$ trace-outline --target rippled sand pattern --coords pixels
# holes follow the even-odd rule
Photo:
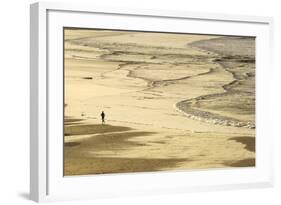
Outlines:
[[[212,168],[255,166],[255,39],[248,37],[236,37],[201,35],[114,31],[107,30],[71,29],[65,28],[64,33],[65,40],[64,61],[65,89],[64,164],[64,175],[80,175],[110,173],[134,172]],[[106,113],[105,124],[101,124],[100,114],[102,110]]]

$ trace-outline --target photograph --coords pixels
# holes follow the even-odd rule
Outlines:
[[[255,143],[256,129],[256,103],[255,80],[256,38],[252,36],[233,36],[193,33],[183,33],[156,31],[126,30],[116,30],[96,28],[63,27],[63,82],[64,98],[62,106],[64,107],[63,119],[63,176],[70,176],[168,171],[189,171],[219,169],[235,169],[243,167],[255,167],[256,163]]]

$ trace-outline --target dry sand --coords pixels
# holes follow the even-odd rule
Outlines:
[[[74,29],[65,29],[65,118],[64,175],[73,175],[170,170],[255,166],[255,68],[254,59],[255,41],[251,38],[225,37],[202,35],[191,35],[114,31]],[[100,114],[102,110],[106,113],[106,124],[101,124]]]

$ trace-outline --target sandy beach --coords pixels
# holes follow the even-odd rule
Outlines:
[[[241,37],[202,35],[115,31],[106,30],[72,29],[65,28],[64,33],[65,40],[64,61],[65,92],[64,155],[64,175],[78,175],[173,170],[181,170],[242,167],[255,166],[255,38]],[[105,124],[102,124],[100,114],[103,110],[105,114]]]

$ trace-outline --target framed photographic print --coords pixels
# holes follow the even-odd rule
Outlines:
[[[37,3],[31,5],[31,153],[31,200],[43,201],[135,195],[140,194],[165,193],[273,186],[272,146],[273,142],[270,123],[271,115],[265,108],[270,106],[268,91],[270,87],[270,71],[272,67],[272,19],[268,17],[261,17],[198,13],[179,11],[164,11],[112,8],[98,8],[93,5],[82,5],[55,3]]]

